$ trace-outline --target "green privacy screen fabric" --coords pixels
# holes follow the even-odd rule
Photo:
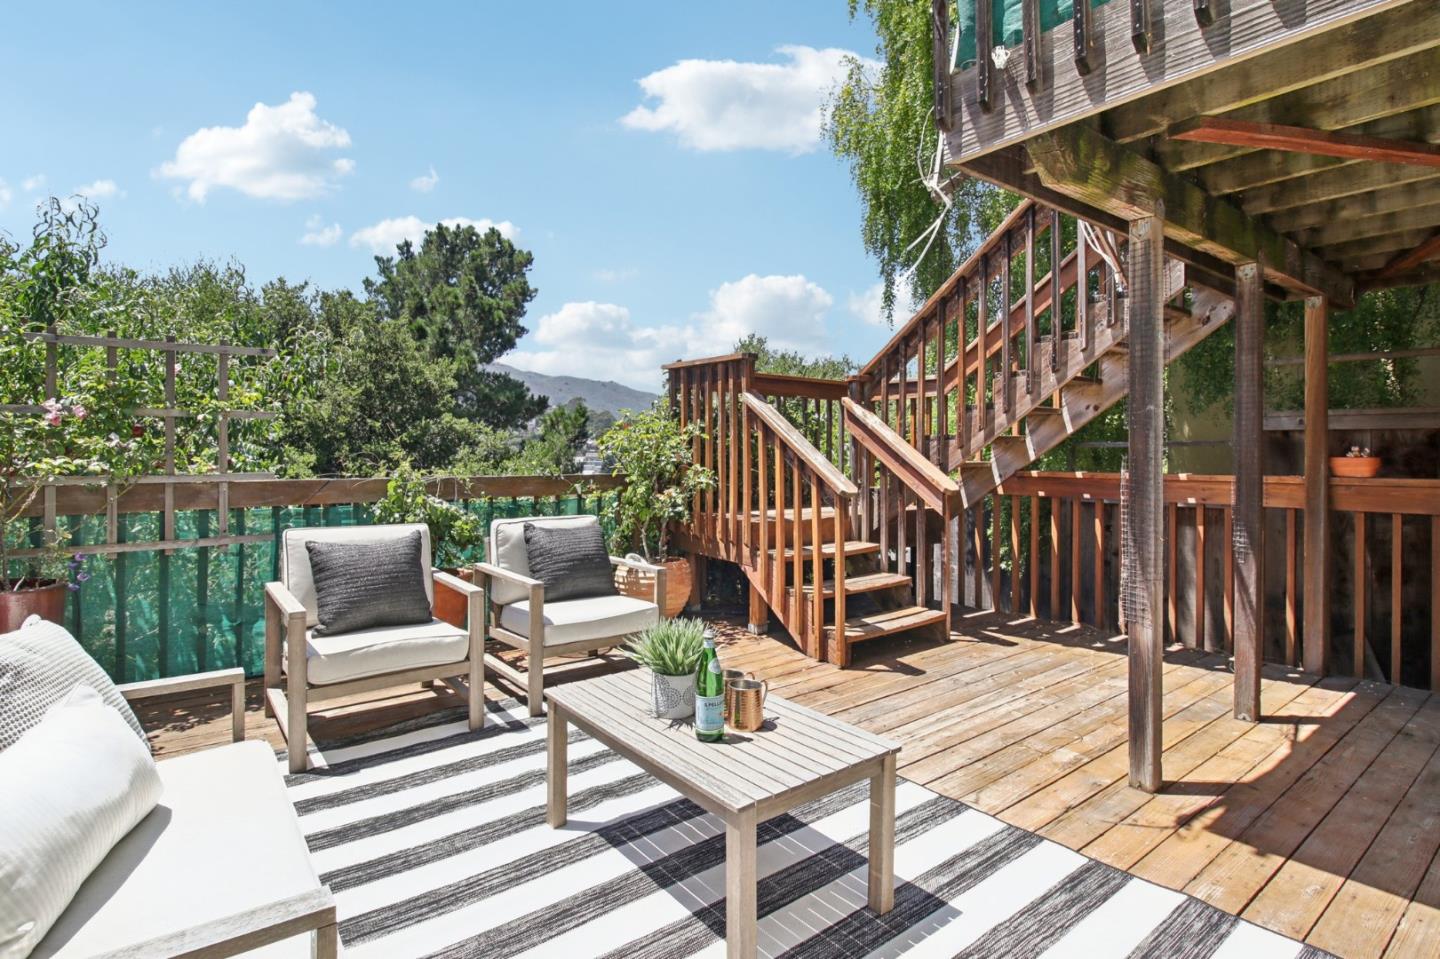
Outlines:
[[[264,584],[277,578],[277,538],[290,527],[367,525],[373,521],[368,505],[339,506],[238,509],[230,511],[230,533],[266,536],[258,543],[179,549],[169,555],[151,550],[87,557],[83,568],[88,577],[69,597],[65,623],[81,644],[118,683],[241,666],[251,676],[263,674],[264,620],[262,600]],[[491,518],[584,513],[600,513],[608,534],[613,494],[598,496],[470,500],[462,505],[480,518],[487,532]],[[86,545],[104,541],[104,516],[72,516],[59,519],[73,549],[84,554]],[[219,535],[216,511],[177,511],[176,539],[197,539]],[[121,515],[120,539],[131,542],[160,540],[162,518],[158,512]],[[483,543],[467,560],[483,559]]]
[[[1021,43],[1023,18],[1021,0],[958,0],[958,36],[953,65],[955,69],[966,69],[973,65],[976,54],[975,18],[977,2],[992,2],[992,36],[986,50],[998,46],[1013,47]],[[1042,32],[1047,32],[1072,18],[1075,0],[1038,0]],[[1100,6],[1110,0],[1089,0],[1092,8]]]

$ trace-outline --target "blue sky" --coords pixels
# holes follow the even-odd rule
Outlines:
[[[889,333],[874,320],[876,270],[859,243],[859,206],[846,169],[819,138],[817,111],[846,51],[874,56],[875,38],[867,20],[849,21],[844,0],[714,3],[277,4],[28,4],[11,10],[0,46],[11,95],[0,99],[0,231],[25,236],[38,198],[82,190],[100,205],[113,259],[153,270],[203,257],[237,259],[257,284],[277,276],[354,289],[395,239],[443,218],[496,223],[537,256],[531,280],[541,290],[526,318],[531,332],[505,361],[523,367],[659,387],[658,362],[726,350],[737,334],[757,329],[782,345],[867,358]]]

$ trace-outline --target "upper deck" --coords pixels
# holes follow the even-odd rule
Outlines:
[[[1425,282],[1440,274],[1434,232],[1440,223],[1440,73],[1440,4],[1431,0],[1088,0],[960,0],[952,23],[953,4],[935,0],[936,112],[952,166],[1049,203],[1065,197],[1076,215],[1112,217],[1117,227],[1139,213],[1139,193],[1164,201],[1167,237],[1214,260],[1212,268],[1263,259],[1274,294],[1325,295],[1342,307],[1362,289]]]

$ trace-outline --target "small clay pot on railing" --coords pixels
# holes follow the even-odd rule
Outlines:
[[[1378,474],[1381,464],[1380,457],[1371,455],[1369,450],[1353,447],[1346,455],[1328,458],[1332,475],[1345,478],[1373,478]]]

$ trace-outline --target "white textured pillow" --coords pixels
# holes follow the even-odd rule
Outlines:
[[[147,746],[137,738],[124,719],[89,686],[79,686],[47,712],[42,720],[0,755],[0,910],[0,959],[18,959],[29,954],[69,904],[79,887],[115,844],[156,806],[163,788]]]

